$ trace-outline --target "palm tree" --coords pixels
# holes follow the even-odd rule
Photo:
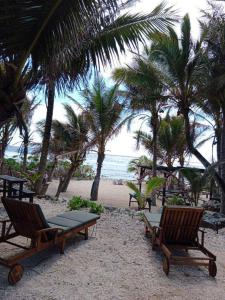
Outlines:
[[[133,118],[138,117],[150,124],[150,127],[153,134],[152,149],[153,160],[152,161],[152,166],[153,176],[156,176],[157,156],[157,146],[158,142],[157,139],[160,121],[160,117],[159,114],[163,109],[165,107],[167,98],[165,94],[164,88],[160,76],[160,72],[158,72],[157,67],[152,61],[150,55],[149,49],[146,46],[142,55],[136,54],[136,55],[133,61],[133,65],[127,67],[121,68],[115,70],[113,76],[114,80],[121,82],[125,84],[127,97],[130,99],[130,106],[135,113]],[[150,112],[150,116],[146,113]],[[140,116],[140,111],[142,113]]]
[[[134,174],[138,175],[138,167],[139,165],[152,166],[152,160],[150,160],[147,156],[143,155],[138,158],[135,158],[131,160],[130,161],[128,165],[128,167],[127,171],[129,172],[136,173]]]
[[[183,115],[185,123],[185,133],[189,151],[207,168],[211,168],[210,162],[197,150],[192,141],[191,132],[191,125],[190,116],[192,112],[192,106],[195,105],[199,96],[199,91],[196,87],[200,85],[202,74],[204,70],[204,65],[202,59],[202,53],[201,42],[194,42],[191,38],[191,27],[188,15],[186,15],[183,19],[181,27],[181,40],[178,36],[175,31],[171,28],[169,35],[161,34],[155,35],[152,47],[152,51],[155,59],[159,65],[164,83],[167,87],[170,98],[176,102],[178,109],[178,113]],[[224,194],[224,199],[222,200],[221,211],[225,212],[225,179],[213,168],[214,178]]]
[[[106,145],[114,136],[118,134],[124,124],[125,124],[129,117],[124,117],[123,113],[125,106],[125,102],[123,97],[121,96],[118,85],[116,84],[111,87],[107,87],[105,82],[101,77],[97,75],[94,80],[94,84],[90,87],[86,87],[82,93],[85,103],[82,107],[86,120],[90,127],[90,133],[92,137],[92,140],[97,149],[98,156],[97,159],[97,168],[96,175],[93,182],[91,192],[91,200],[97,200],[98,196],[98,191],[100,180],[102,165],[105,158]]]
[[[73,175],[76,170],[83,162],[86,156],[86,152],[93,145],[93,141],[90,139],[89,132],[89,125],[86,121],[84,113],[77,115],[71,106],[65,103],[64,108],[66,112],[66,122],[63,123],[55,120],[52,125],[52,142],[60,145],[61,153],[58,157],[65,157],[70,160],[70,166],[67,173],[64,178],[60,181],[56,195],[57,198],[61,192],[65,192]]]
[[[181,116],[172,116],[172,117],[167,114],[165,118],[161,119],[159,128],[158,133],[158,145],[157,149],[158,151],[157,155],[161,161],[167,165],[168,167],[172,167],[175,161],[178,160],[181,167],[184,167],[185,157],[190,155],[185,135],[185,127],[184,118]],[[196,148],[204,143],[208,139],[198,140],[202,135],[208,128],[207,126],[196,122],[192,122],[191,127],[191,134],[193,142]],[[138,148],[141,144],[151,154],[153,150],[153,140],[152,136],[140,130],[136,132],[135,138],[137,142]]]
[[[23,103],[22,108],[17,114],[17,125],[19,129],[20,135],[22,140],[21,151],[23,157],[22,162],[22,171],[26,171],[28,152],[28,147],[31,142],[32,133],[30,129],[34,112],[40,103],[35,97],[31,98],[27,97],[25,101]]]
[[[198,87],[201,93],[201,101],[198,105],[214,124],[212,124],[214,129],[215,137],[214,143],[217,144],[217,160],[218,158],[217,169],[220,177],[225,182],[224,178],[225,178],[225,124],[225,86],[224,82],[225,74],[225,63],[224,59],[225,55],[224,37],[225,33],[224,11],[221,7],[211,3],[211,12],[207,11],[205,14],[204,22],[201,22],[202,32],[202,38],[204,41],[204,50],[203,56],[204,68],[204,72],[202,72],[201,80]],[[222,201],[221,202],[221,212],[225,213],[225,188],[219,183]]]
[[[16,3],[0,1],[0,5],[4,8],[4,13],[0,14],[1,37],[0,58],[10,70],[9,75],[0,87],[2,91],[1,93],[4,104],[1,108],[0,115],[0,122],[4,122],[6,118],[15,113],[15,106],[19,108],[26,95],[26,85],[29,78],[26,73],[31,70],[36,82],[46,86],[47,104],[47,111],[44,136],[42,144],[42,150],[39,167],[39,178],[36,188],[38,193],[40,189],[42,180],[46,167],[54,105],[55,91],[61,92],[67,88],[73,88],[77,81],[87,73],[91,66],[96,67],[111,61],[113,57],[125,51],[125,46],[132,47],[137,47],[139,41],[143,41],[144,36],[149,32],[159,30],[164,31],[173,21],[171,8],[166,8],[162,3],[152,13],[144,15],[138,14],[134,15],[126,14],[118,17],[119,10],[125,6],[122,0],[85,0],[71,1],[67,0],[47,1],[42,0],[37,4],[35,0],[28,1],[24,0]]]

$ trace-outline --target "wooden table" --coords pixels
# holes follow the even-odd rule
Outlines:
[[[12,197],[13,195],[13,191],[12,189],[14,184],[19,184],[19,199],[22,200],[23,186],[24,183],[28,181],[26,179],[18,178],[13,176],[5,175],[0,175],[0,180],[3,180],[3,196],[5,199],[7,191],[8,193],[7,197]]]

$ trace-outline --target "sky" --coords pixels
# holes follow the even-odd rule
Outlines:
[[[126,127],[123,128],[118,136],[108,143],[107,147],[107,153],[110,154],[130,156],[137,157],[146,153],[145,149],[136,150],[135,141],[133,138],[133,131],[138,130],[140,126],[140,122],[136,120],[131,127],[131,131],[128,132]],[[173,5],[178,11],[178,13],[181,17],[187,13],[189,14],[191,20],[192,30],[192,35],[196,40],[199,36],[199,30],[198,23],[197,19],[201,16],[200,9],[203,9],[207,7],[207,0],[176,0],[178,1],[172,0],[174,1],[167,1],[169,6]],[[152,10],[157,5],[161,2],[160,1],[154,0],[141,0],[131,9],[131,12],[142,12],[146,13]],[[46,114],[46,107],[44,102],[42,100],[42,103],[36,110],[34,114],[31,130],[34,131],[33,138],[34,140],[39,141],[39,137],[35,133],[36,128],[34,124],[41,119],[44,119]],[[64,119],[64,113],[62,103],[69,101],[66,97],[61,97],[56,100],[55,104],[54,113],[54,118],[63,121]],[[115,62],[115,67],[131,62],[131,55],[126,52],[126,56],[121,57],[120,62]],[[211,148],[210,144],[206,144],[199,150],[209,159],[211,159]],[[112,70],[112,68],[107,67],[103,70],[103,74],[105,78],[109,78]],[[196,159],[192,158],[191,160],[194,165],[200,166]],[[11,144],[18,144],[18,137],[16,137]],[[177,25],[177,30],[179,30],[179,25]]]

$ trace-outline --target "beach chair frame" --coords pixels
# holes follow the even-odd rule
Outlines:
[[[199,228],[200,226],[204,208],[170,206],[164,207],[161,215],[152,214],[153,221],[151,224],[151,214],[144,214],[145,229],[146,233],[151,235],[152,243],[152,249],[154,250],[158,247],[161,249],[164,255],[163,262],[163,270],[166,275],[168,275],[170,270],[170,265],[181,265],[204,266],[208,268],[209,274],[210,276],[215,277],[217,273],[216,256],[204,247],[204,236],[205,232]],[[187,256],[188,250],[194,250],[199,251],[205,255],[203,256]],[[184,250],[187,254],[182,256],[176,254],[176,250]],[[154,221],[158,218],[159,222]]]

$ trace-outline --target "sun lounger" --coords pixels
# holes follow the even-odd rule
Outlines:
[[[22,278],[23,272],[23,267],[18,262],[23,259],[27,258],[43,250],[53,246],[58,246],[61,254],[63,254],[66,240],[73,237],[78,233],[83,233],[86,239],[88,239],[88,228],[96,223],[100,216],[86,212],[67,212],[48,219],[45,219],[43,212],[38,204],[29,203],[18,200],[7,198],[2,198],[2,202],[6,210],[10,220],[1,221],[2,225],[2,229],[0,239],[0,243],[6,243],[25,250],[7,259],[0,258],[0,264],[10,268],[8,278],[9,284],[14,284]],[[30,239],[30,247],[25,247],[11,240],[13,238],[18,237],[20,236]]]
[[[196,265],[208,267],[209,275],[215,278],[217,271],[216,262],[216,256],[214,255],[204,247],[204,231],[199,229],[204,209],[200,208],[186,207],[180,207],[171,206],[169,207],[164,207],[161,214],[144,212],[144,218],[146,229],[146,233],[150,233],[152,237],[152,247],[153,251],[158,246],[162,251],[164,255],[163,264],[163,270],[167,276],[169,273],[171,264],[178,265]],[[190,256],[187,254],[188,250],[197,250],[203,253],[202,257]],[[176,251],[180,251],[181,250],[183,255],[177,255]],[[197,235],[201,233],[201,238]]]

